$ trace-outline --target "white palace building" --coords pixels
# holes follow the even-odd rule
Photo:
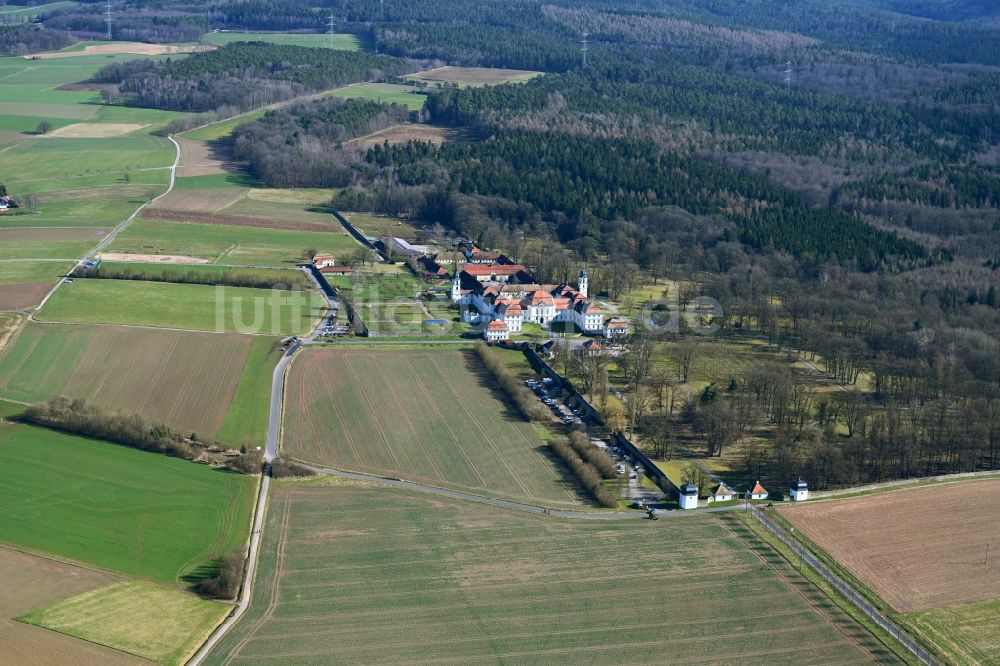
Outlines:
[[[451,300],[462,308],[464,321],[471,323],[491,323],[483,333],[490,342],[508,339],[510,334],[521,332],[524,323],[542,324],[567,323],[586,334],[603,335],[608,339],[627,336],[629,331],[620,318],[606,318],[605,313],[588,299],[588,278],[586,270],[581,270],[575,287],[568,284],[554,285],[536,285],[525,267],[515,264],[466,264],[455,272],[451,287]]]

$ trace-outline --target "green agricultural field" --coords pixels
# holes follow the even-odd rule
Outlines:
[[[99,198],[94,190],[69,191],[39,196],[37,212],[31,213],[26,209],[20,209],[13,214],[0,217],[0,228],[51,227],[65,228],[76,227],[114,227],[126,219],[141,205],[157,194],[162,188],[154,186],[137,186],[131,187],[127,186],[108,188],[108,192]]]
[[[323,48],[329,47],[329,35],[316,33],[285,33],[263,32],[216,32],[203,35],[202,40],[222,45],[235,42],[260,41],[276,44]],[[333,48],[341,50],[360,50],[365,45],[358,35],[338,33],[333,35]]]
[[[1000,614],[1000,599],[985,602],[957,605],[925,612],[907,614],[901,617],[903,625],[925,642],[929,644],[950,663],[963,666],[1000,663],[1000,623],[996,622]]]
[[[21,310],[37,306],[59,278],[72,268],[72,262],[16,262],[0,262],[0,311]],[[0,327],[0,338],[4,337],[1,325]]]
[[[417,230],[408,222],[397,217],[349,212],[351,213],[341,213],[365,235],[380,237],[390,235],[406,238],[412,238]]]
[[[172,585],[183,584],[183,579],[210,565],[215,557],[243,544],[248,534],[256,480],[252,477],[221,471],[187,461],[29,426],[0,424],[0,465],[9,472],[0,488],[0,541],[130,575]]]
[[[704,516],[647,521],[570,521],[392,490],[281,482],[274,491],[250,610],[210,655],[208,664],[247,664],[281,660],[299,663],[543,663],[547,664],[738,663],[750,657],[762,663],[831,664],[900,662],[737,521]]]
[[[271,381],[275,367],[283,352],[274,339],[258,336],[253,339],[245,365],[217,439],[235,447],[244,446],[250,448],[264,445],[267,433],[269,414]]]
[[[234,215],[256,217],[280,221],[300,222],[315,226],[319,230],[332,230],[338,233],[342,232],[343,228],[339,221],[325,206],[331,196],[327,190],[325,201],[321,203],[293,203],[261,200],[244,196],[217,212],[221,215]],[[261,190],[249,190],[255,194]]]
[[[234,118],[229,119],[210,124],[200,128],[183,133],[182,136],[190,139],[206,141],[212,141],[229,136],[237,125],[257,119],[263,116],[267,111],[267,109],[259,109],[242,114]]]
[[[245,227],[145,220],[137,220],[121,233],[110,246],[109,251],[130,253],[184,255],[207,259],[220,264],[232,265],[288,267],[301,264],[303,250],[309,248],[338,256],[348,256],[359,247],[355,240],[344,233],[299,231],[252,227]]]
[[[31,6],[12,6],[0,7],[0,16],[6,17],[13,16],[20,16],[33,17],[42,13],[58,9],[63,9],[80,4],[74,0],[56,0],[58,1]]]
[[[51,259],[74,260],[83,256],[95,247],[99,242],[112,228],[110,227],[97,228],[76,227],[72,228],[0,228],[0,260],[47,260]]]
[[[233,421],[233,414],[245,414],[256,405],[266,404],[271,382],[246,386],[246,377],[259,381],[277,361],[275,338],[107,326],[37,324],[30,321],[6,351],[0,354],[0,397],[28,403],[39,402],[61,395],[84,399],[106,409],[139,413],[153,421],[163,422],[211,441],[224,429],[234,445],[260,443],[264,430],[256,420]]]
[[[397,103],[405,105],[413,112],[423,108],[427,94],[414,87],[398,84],[376,83],[357,83],[335,90],[326,95],[331,96],[350,99],[355,98],[374,100],[387,103]]]
[[[307,333],[326,310],[324,299],[317,292],[293,291],[102,279],[80,279],[60,288],[49,300],[36,317],[39,321],[61,323],[99,323],[264,335],[298,335]]]
[[[21,616],[19,620],[168,665],[183,664],[200,646],[212,631],[232,609],[229,604],[202,599],[193,594],[139,581],[130,581],[88,592]]]
[[[446,66],[409,75],[405,78],[437,86],[443,84],[464,87],[477,87],[510,83],[522,83],[538,76],[543,76],[543,72],[535,71],[495,68]]]
[[[125,171],[131,170],[131,184],[166,184],[169,177],[168,167],[174,160],[176,148],[165,138],[147,134],[112,138],[35,138],[29,139],[0,153],[0,172],[10,174],[5,180],[8,190],[14,193],[42,192],[125,184]]]
[[[582,501],[570,477],[551,459],[539,433],[504,401],[499,389],[471,352],[412,349],[374,351],[322,349],[301,351],[292,364],[286,386],[283,451],[291,457],[334,467],[403,478],[479,493],[557,505],[579,505]]]
[[[51,286],[73,266],[72,262],[49,261],[43,262],[15,261],[13,262],[0,262],[0,285],[15,285],[37,283],[46,283]]]
[[[228,172],[193,176],[181,176],[176,179],[175,186],[175,191],[214,189],[239,189],[252,188],[260,184],[247,174],[240,172]]]

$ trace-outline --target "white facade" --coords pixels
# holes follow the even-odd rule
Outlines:
[[[335,266],[335,258],[331,255],[316,255],[313,260],[315,266],[320,269]]]
[[[504,305],[497,308],[497,318],[503,321],[508,327],[510,333],[520,333],[522,330],[523,318],[523,314],[520,306]]]
[[[501,320],[494,320],[484,329],[483,334],[484,338],[489,342],[497,342],[509,340],[510,332],[506,325]]]
[[[603,334],[610,339],[604,320],[604,313],[585,298],[588,286],[586,271],[581,271],[577,290],[567,285],[553,286],[508,284],[509,276],[493,274],[479,275],[477,271],[470,273],[483,287],[462,293],[460,269],[456,268],[451,284],[450,299],[456,304],[469,306],[463,310],[463,319],[468,322],[478,321],[482,318],[501,319],[505,321],[512,332],[520,332],[524,322],[545,325],[555,322],[569,322],[585,333]],[[520,311],[519,316],[507,315],[505,309],[516,303]]]
[[[680,509],[684,510],[695,509],[698,507],[698,488],[692,484],[685,484],[680,488],[679,495],[679,501]]]
[[[791,484],[790,495],[791,500],[796,502],[800,501],[804,501],[808,499],[809,493],[807,483],[799,479]]]
[[[550,297],[545,301],[538,302],[537,304],[530,302],[525,306],[525,320],[533,323],[544,324],[548,324],[555,318],[556,314],[555,306]]]
[[[589,283],[587,272],[585,269],[582,269],[579,274],[578,279],[578,286],[577,290],[584,298],[588,298],[588,293]]]

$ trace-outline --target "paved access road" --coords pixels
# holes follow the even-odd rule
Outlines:
[[[646,513],[638,510],[607,513],[551,509],[526,503],[479,495],[398,479],[303,464],[303,466],[317,473],[349,479],[362,481],[460,500],[496,506],[513,510],[562,518],[593,520],[645,519]],[[658,510],[658,517],[675,517],[740,510],[740,506],[721,507],[682,511],[678,510]]]

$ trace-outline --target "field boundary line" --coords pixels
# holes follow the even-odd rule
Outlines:
[[[720,521],[724,528],[739,542],[752,553],[755,558],[774,573],[774,575],[788,586],[791,593],[801,599],[803,603],[810,607],[850,643],[854,644],[859,650],[868,655],[874,660],[874,656],[866,647],[846,633],[843,627],[824,609],[813,602],[801,591],[793,580],[762,557],[753,544],[733,530],[731,526],[724,521]],[[823,593],[799,572],[795,570],[794,566],[751,531],[749,535],[759,542],[759,546],[777,554],[782,561],[791,568],[808,588]],[[865,632],[871,634],[868,630],[862,627]]]
[[[645,514],[635,511],[623,511],[602,513],[549,508],[549,507],[495,497],[475,494],[397,478],[344,470],[320,466],[303,460],[288,458],[317,473],[359,481],[365,481],[381,485],[479,503],[492,505],[513,510],[561,518],[595,520],[643,519]],[[660,512],[658,516],[669,517],[684,517],[743,510],[739,505],[682,511],[678,510]]]
[[[922,647],[910,636],[843,580],[786,532],[782,527],[773,521],[759,509],[750,504],[749,512],[763,527],[800,557],[801,561],[812,569],[883,630],[905,647],[920,662],[929,666],[940,666],[940,662]]]
[[[866,485],[827,491],[810,492],[810,501],[817,501],[837,499],[851,499],[855,496],[859,496],[906,490],[930,486],[978,480],[987,480],[1000,477],[1000,470],[985,470],[977,472],[964,472],[890,481],[882,483]],[[853,497],[844,497],[848,495]]]
[[[112,577],[123,581],[138,580],[155,584],[160,584],[150,580],[133,577],[122,573],[100,568],[80,561],[71,559],[47,552],[37,551],[10,543],[5,542],[0,544],[0,549],[7,550],[52,561],[97,573],[105,574]]]

